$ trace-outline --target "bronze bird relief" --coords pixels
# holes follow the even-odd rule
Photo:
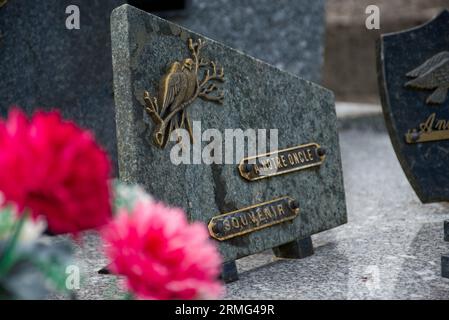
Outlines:
[[[157,98],[151,96],[148,90],[144,92],[145,109],[155,125],[153,133],[153,141],[159,148],[164,148],[172,131],[181,128],[188,130],[191,142],[193,142],[193,137],[191,125],[187,111],[187,107],[193,103],[197,97],[222,104],[224,98],[224,94],[215,83],[224,81],[224,72],[223,68],[217,68],[216,63],[212,61],[207,61],[200,58],[201,49],[206,45],[200,38],[196,43],[192,39],[188,39],[188,46],[191,53],[191,58],[187,58],[181,61],[176,61],[171,64],[159,84],[159,90]],[[204,72],[202,77],[198,76],[202,68]]]
[[[425,89],[430,90],[434,89],[434,91],[426,100],[426,104],[442,104],[446,99],[449,86],[449,51],[443,51],[426,60],[423,64],[406,74],[407,77],[414,78],[406,83],[404,86],[419,89]]]

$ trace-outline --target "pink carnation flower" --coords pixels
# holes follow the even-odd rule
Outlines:
[[[50,231],[55,234],[66,233],[77,233],[82,230],[100,227],[107,223],[111,217],[110,188],[108,180],[110,173],[110,165],[107,155],[96,143],[93,137],[88,131],[84,131],[71,122],[62,120],[58,112],[36,112],[29,121],[19,109],[13,109],[6,121],[0,121],[0,191],[3,195],[5,204],[13,203],[17,205],[18,211],[29,210],[34,217],[45,216]]]
[[[222,284],[217,280],[221,267],[221,258],[216,248],[208,236],[207,228],[201,223],[197,222],[189,224],[183,211],[179,209],[166,207],[162,203],[148,202],[137,204],[132,212],[122,209],[114,221],[109,224],[102,233],[103,239],[106,245],[106,254],[113,263],[108,267],[113,273],[125,276],[127,288],[139,298],[164,300],[175,299],[207,299],[218,298],[223,292]]]

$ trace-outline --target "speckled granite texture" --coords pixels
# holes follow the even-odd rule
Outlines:
[[[47,0],[43,1],[25,0],[7,2],[0,10],[0,115],[5,116],[11,105],[18,105],[30,113],[37,108],[51,109],[56,108],[60,109],[64,117],[75,120],[78,124],[93,131],[97,139],[108,151],[116,169],[116,147],[110,39],[110,14],[113,8],[124,2],[119,0],[80,0],[76,1],[66,0]],[[68,16],[65,12],[67,5],[76,4],[80,7],[80,30],[68,30],[64,25]]]
[[[157,148],[151,143],[152,123],[143,109],[143,91],[157,92],[159,80],[164,73],[167,64],[190,56],[186,43],[189,37],[196,39],[202,37],[178,26],[125,4],[112,12],[112,43],[120,178],[128,182],[141,183],[153,196],[170,204],[184,208],[192,220],[209,221],[212,216],[287,195],[299,200],[301,213],[293,222],[278,225],[220,243],[220,249],[226,260],[232,260],[338,226],[346,222],[346,212],[334,102],[332,93],[322,87],[279,70],[269,65],[209,39],[203,51],[204,58],[213,59],[224,67],[226,81],[222,87],[225,93],[225,101],[222,106],[198,99],[188,108],[192,120],[201,121],[202,130],[214,128],[223,133],[225,128],[279,129],[279,149],[311,142],[320,143],[327,151],[327,158],[319,169],[302,171],[252,183],[245,182],[238,174],[235,165],[173,165],[170,161],[170,144],[163,150]]]
[[[192,0],[190,7],[182,17],[173,17],[171,20],[187,28],[242,51],[301,77],[314,82],[320,82],[323,59],[323,43],[325,23],[324,19],[325,11],[325,0],[241,0],[237,1],[221,0]]]

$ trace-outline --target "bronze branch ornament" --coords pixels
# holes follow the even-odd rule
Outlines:
[[[160,81],[159,87],[158,97],[151,96],[148,90],[144,92],[145,109],[155,125],[153,132],[153,141],[159,148],[164,148],[172,131],[180,128],[188,130],[191,142],[193,143],[193,135],[189,117],[187,111],[187,107],[191,105],[197,97],[217,103],[222,104],[224,97],[224,92],[217,86],[217,82],[224,82],[224,71],[222,67],[218,68],[214,61],[207,61],[200,57],[201,49],[205,46],[205,42],[200,39],[196,42],[189,38],[188,43],[188,47],[191,53],[191,57],[183,60],[171,63],[167,71]],[[199,75],[200,71],[204,71],[201,77]]]

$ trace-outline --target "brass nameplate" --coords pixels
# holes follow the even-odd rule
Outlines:
[[[238,169],[241,176],[245,179],[250,181],[254,181],[274,176],[288,173],[313,167],[320,166],[323,162],[325,158],[325,150],[315,143],[309,143],[311,144],[302,145],[255,156],[242,159],[239,164]]]
[[[409,131],[405,136],[406,142],[409,144],[435,141],[448,140],[449,138],[449,120],[436,119],[436,114],[432,113],[424,122],[420,124],[418,130],[414,129]]]
[[[283,197],[274,200],[262,203],[213,217],[210,221],[208,227],[210,235],[217,240],[222,241],[243,235],[281,223],[287,221],[292,220],[298,216],[299,212],[299,205],[297,201],[289,197]]]

